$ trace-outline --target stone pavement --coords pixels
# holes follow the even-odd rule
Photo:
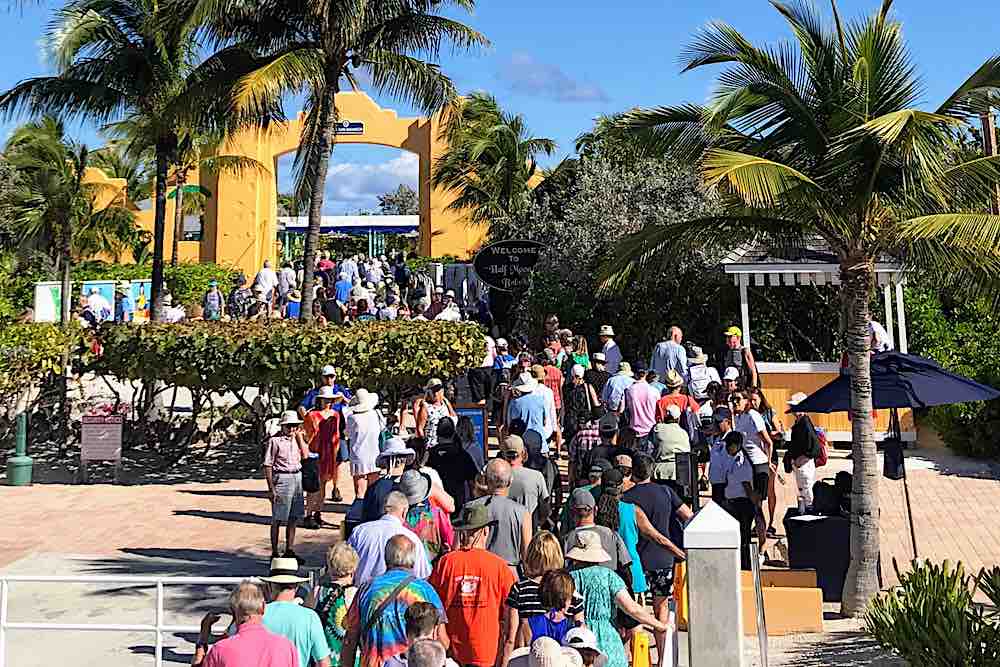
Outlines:
[[[128,485],[95,484],[86,486],[61,483],[69,477],[55,467],[39,469],[40,478],[58,481],[22,488],[0,486],[0,499],[7,511],[0,523],[0,572],[25,574],[243,576],[263,574],[267,566],[269,509],[262,478],[209,460],[163,475],[144,472],[140,463],[125,467]],[[1000,563],[1000,526],[989,520],[1000,508],[1000,483],[993,466],[958,458],[938,449],[926,448],[914,451],[908,461],[910,491],[920,557],[963,561],[972,569]],[[10,620],[81,621],[85,619],[124,622],[151,609],[150,591],[131,586],[115,586],[101,590],[78,586],[17,585],[11,596]],[[12,633],[8,664],[24,667],[49,664],[100,665],[151,664],[136,657],[153,653],[150,635],[109,636],[92,633]],[[770,639],[771,665],[896,665],[861,635],[857,622],[831,619],[824,635]],[[912,555],[901,482],[881,480],[883,570],[887,586],[895,582],[890,559],[906,563]],[[222,606],[223,592],[183,586],[167,605],[171,623],[195,623],[204,609]],[[297,551],[316,567],[338,532],[332,528],[315,531],[300,530]],[[168,638],[168,657],[178,664],[189,660],[190,638]],[[821,477],[832,477],[838,470],[851,468],[843,452],[836,452]],[[794,503],[794,486],[790,474],[779,488],[779,508]],[[338,523],[347,503],[327,503],[327,518]],[[347,499],[351,497],[351,484],[345,477],[339,486]],[[226,460],[243,457],[245,453],[226,451]],[[754,658],[755,641],[747,641],[748,657]],[[206,482],[176,482],[194,476]]]

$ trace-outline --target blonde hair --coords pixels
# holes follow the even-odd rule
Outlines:
[[[531,373],[536,380],[544,380],[546,376],[545,370],[543,366],[539,364],[535,364],[530,367]]]
[[[525,577],[531,578],[540,576],[547,571],[562,569],[565,564],[562,547],[554,534],[544,530],[535,534],[528,546],[523,563],[523,570]]]
[[[358,565],[359,561],[359,556],[353,547],[349,544],[345,542],[340,542],[335,544],[328,550],[327,557],[328,572],[332,578],[339,578],[345,576],[354,572]]]
[[[587,340],[585,336],[581,335],[577,335],[575,338],[575,351],[577,354],[588,355],[589,357],[589,352]]]

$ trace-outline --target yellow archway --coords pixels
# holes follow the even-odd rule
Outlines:
[[[201,175],[200,184],[212,193],[207,203],[201,241],[181,241],[181,257],[186,260],[210,261],[238,266],[250,275],[257,271],[265,259],[276,259],[277,197],[276,167],[278,157],[296,150],[300,144],[304,122],[301,115],[297,119],[263,131],[246,132],[231,139],[223,152],[249,156],[272,169],[272,173]],[[341,126],[336,136],[336,144],[374,144],[397,148],[416,154],[419,159],[418,176],[420,207],[420,253],[428,256],[453,255],[466,258],[482,244],[485,231],[469,227],[459,214],[444,210],[452,198],[450,194],[430,186],[432,163],[447,146],[439,137],[440,116],[401,118],[394,111],[381,108],[363,91],[338,94],[338,109]],[[144,211],[141,219],[151,228],[151,212]],[[168,223],[166,245],[169,249],[172,238],[172,225]],[[173,220],[172,201],[168,201],[168,221]],[[196,174],[190,181],[199,181]]]

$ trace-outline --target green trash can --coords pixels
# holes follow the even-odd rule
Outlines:
[[[26,448],[27,416],[24,412],[17,416],[15,455],[7,459],[7,482],[9,486],[24,486],[31,485],[33,464],[32,458],[26,455]]]

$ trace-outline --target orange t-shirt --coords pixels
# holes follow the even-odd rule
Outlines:
[[[672,395],[668,394],[658,400],[656,408],[656,418],[657,422],[665,422],[667,407],[672,404],[677,406],[683,414],[684,408],[690,408],[695,415],[700,409],[700,405],[690,396],[682,394]]]
[[[451,645],[449,653],[458,664],[491,667],[496,661],[500,638],[502,615],[508,593],[517,580],[503,559],[483,549],[460,549],[446,554],[437,561],[429,581],[441,598],[447,617],[447,629]]]

